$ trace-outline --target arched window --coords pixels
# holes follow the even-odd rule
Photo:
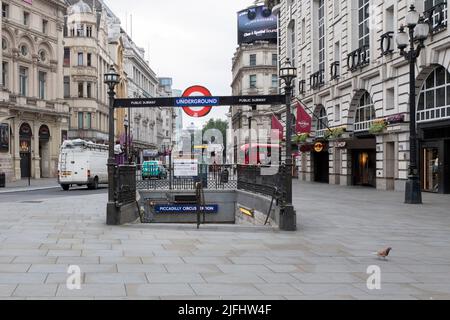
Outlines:
[[[424,122],[450,118],[450,74],[444,67],[440,66],[433,70],[424,82],[420,92],[419,101],[417,109],[417,122]]]
[[[366,91],[360,99],[359,104],[357,107],[355,116],[354,131],[356,132],[367,131],[370,127],[374,121],[376,117],[375,113],[375,109],[371,98],[369,93]]]

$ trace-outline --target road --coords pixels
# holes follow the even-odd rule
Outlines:
[[[22,203],[32,201],[38,201],[52,199],[62,198],[66,197],[69,198],[75,196],[91,195],[102,194],[107,193],[108,190],[106,186],[102,186],[97,190],[89,190],[85,187],[80,187],[72,188],[68,191],[63,191],[60,187],[56,187],[51,189],[28,191],[15,192],[0,194],[0,203],[15,203],[13,202]]]

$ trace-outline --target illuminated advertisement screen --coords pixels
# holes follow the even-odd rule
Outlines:
[[[264,6],[258,6],[250,8],[238,12],[238,44],[247,43],[251,43],[258,40],[273,41],[277,41],[277,17],[273,15],[272,11]]]

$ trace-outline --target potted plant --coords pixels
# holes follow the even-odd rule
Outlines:
[[[382,132],[387,128],[387,124],[385,119],[378,119],[380,120],[375,120],[369,129],[369,133],[373,134],[377,134]]]
[[[297,144],[301,144],[306,142],[309,137],[309,134],[307,133],[301,133],[303,134],[299,134],[294,137],[294,142]]]

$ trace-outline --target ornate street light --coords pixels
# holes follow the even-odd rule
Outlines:
[[[115,169],[114,148],[114,108],[115,88],[119,82],[119,75],[116,71],[113,65],[111,65],[108,71],[104,76],[104,83],[108,86],[109,104],[109,147],[108,170],[108,193],[107,216],[107,225],[118,225],[117,211],[115,206],[114,191],[114,173]]]
[[[290,58],[287,58],[283,66],[280,70],[280,77],[285,83],[285,87],[284,87],[286,99],[286,152],[285,175],[285,196],[279,224],[281,230],[292,231],[296,231],[296,213],[292,204],[292,144],[291,140],[292,136],[292,128],[291,124],[292,122],[291,105],[293,85],[293,81],[297,76],[297,69],[291,65]]]
[[[416,123],[416,102],[415,65],[421,51],[424,47],[424,42],[428,37],[430,29],[429,24],[424,21],[424,17],[419,15],[419,13],[415,10],[415,6],[411,4],[410,9],[406,17],[406,25],[408,29],[408,33],[405,32],[405,27],[401,26],[396,39],[398,48],[400,49],[400,54],[409,62],[410,66],[409,110],[410,116],[410,162],[408,172],[408,179],[406,183],[405,198],[405,203],[410,204],[422,204],[421,186],[419,172],[419,158]],[[409,51],[406,50],[409,44]],[[418,41],[417,48],[415,42]]]

